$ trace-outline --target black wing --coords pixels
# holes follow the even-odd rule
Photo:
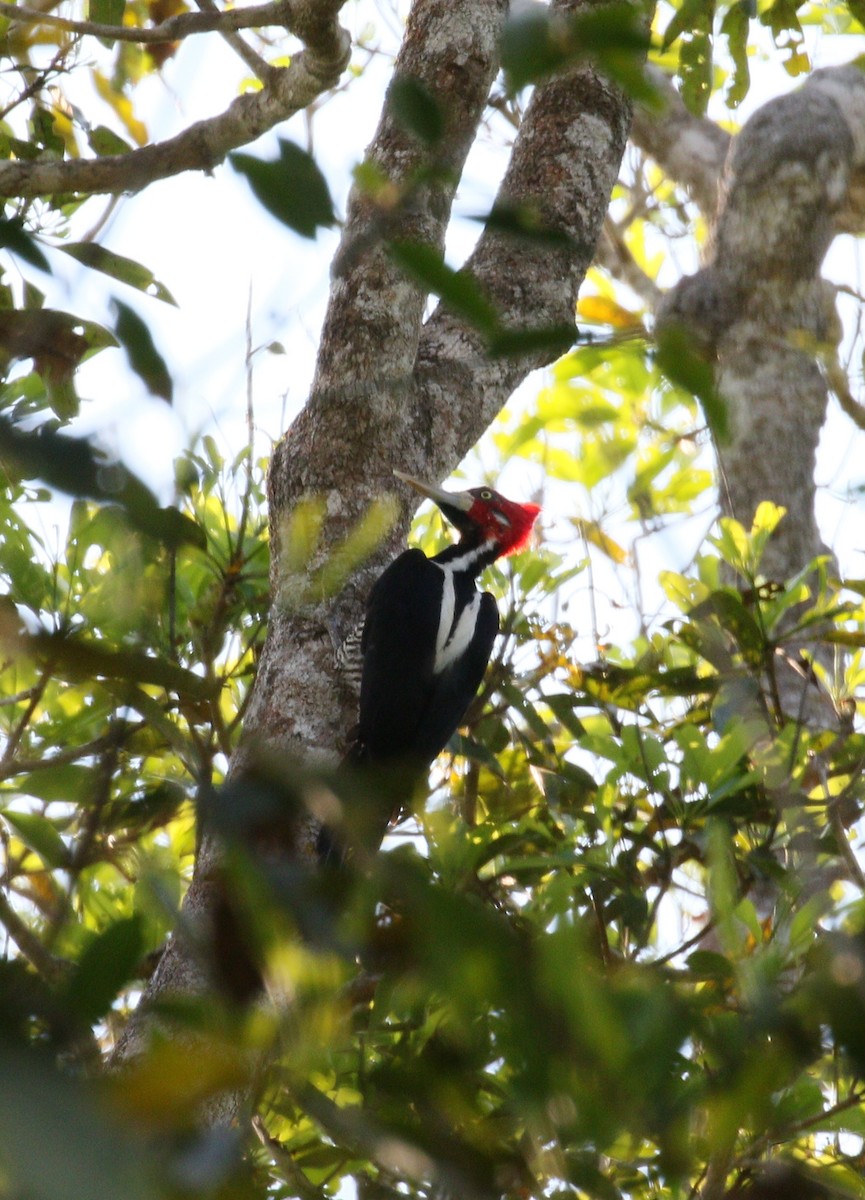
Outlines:
[[[474,634],[464,654],[436,677],[415,742],[415,752],[418,760],[428,764],[441,752],[462,722],[468,708],[480,688],[499,629],[499,615],[496,603],[491,593],[482,593]]]
[[[357,757],[375,763],[402,759],[426,766],[441,751],[458,726],[481,683],[499,625],[497,607],[491,595],[481,595],[475,632],[464,654],[438,675],[434,674],[435,650],[444,581],[442,570],[415,548],[400,555],[377,580],[370,596],[362,643],[364,657],[360,704]]]
[[[373,763],[404,756],[410,749],[425,709],[432,682],[438,621],[438,605],[442,591],[441,571],[430,562],[420,550],[410,549],[395,559],[377,580],[370,594],[362,640],[363,665],[359,714],[358,740],[363,756]]]

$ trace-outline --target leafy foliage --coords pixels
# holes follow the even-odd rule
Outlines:
[[[441,761],[434,796],[393,836],[389,854],[330,876],[259,856],[257,847],[329,790],[351,803],[353,782],[266,762],[208,804],[209,819],[226,840],[224,929],[209,950],[217,990],[164,1014],[183,1038],[155,1041],[147,1053],[94,1092],[24,1047],[34,1040],[84,1066],[117,1028],[175,915],[192,854],[193,808],[219,779],[238,732],[265,605],[258,474],[245,452],[226,465],[209,438],[179,465],[185,511],[206,534],[206,546],[167,549],[131,529],[121,509],[74,502],[62,557],[35,543],[30,515],[42,496],[20,484],[7,506],[3,789],[5,925],[24,956],[4,963],[8,1072],[23,1064],[79,1113],[79,1161],[111,1196],[121,1188],[94,1132],[109,1104],[120,1141],[156,1134],[172,1151],[142,1175],[144,1194],[172,1195],[172,1180],[195,1167],[193,1195],[329,1194],[350,1176],[376,1195],[436,1194],[683,1195],[712,1163],[745,1185],[773,1146],[784,1146],[783,1170],[834,1195],[859,1194],[862,879],[848,840],[861,813],[863,741],[853,722],[839,733],[834,713],[851,705],[861,672],[862,587],[843,588],[819,561],[788,582],[761,579],[760,556],[783,514],[764,505],[750,530],[723,520],[688,572],[661,576],[672,610],[637,633],[631,647],[587,642],[549,608],[554,596],[589,587],[602,564],[629,570],[612,518],[653,531],[706,496],[712,477],[698,462],[694,402],[668,385],[636,342],[618,354],[576,351],[528,415],[502,419],[494,435],[501,454],[544,460],[579,512],[585,551],[577,557],[539,545],[490,575],[506,609],[505,638],[453,758]],[[258,1092],[257,1149],[192,1130],[198,1105],[226,1088],[252,1084]],[[176,677],[107,671],[73,654],[83,628],[108,651],[137,651],[175,664]],[[853,654],[819,720],[805,724],[797,702],[826,680],[818,649],[844,644]],[[36,1175],[4,1151],[10,1178],[44,1196],[64,1196],[50,1154]],[[245,960],[287,1003],[240,1003],[234,985]],[[614,510],[587,507],[612,469],[629,482]],[[791,707],[782,669],[807,645],[811,658]],[[62,633],[74,650],[68,659],[33,637],[36,627]],[[45,1115],[26,1092],[13,1129]],[[416,531],[423,542],[447,536],[436,519]],[[184,690],[181,672],[196,667],[201,690]]]
[[[861,1196],[865,1090],[865,880],[859,860],[865,751],[860,717],[865,585],[816,560],[791,579],[765,579],[760,560],[784,513],[764,504],[749,527],[716,520],[710,433],[723,436],[725,412],[687,346],[653,347],[634,297],[598,270],[578,315],[599,337],[562,358],[533,406],[504,414],[487,439],[490,455],[548,479],[547,511],[565,516],[543,542],[487,575],[504,615],[504,638],[467,724],[378,858],[326,874],[261,850],[291,839],[298,816],[326,802],[363,803],[361,782],[261,758],[243,778],[223,779],[240,732],[268,608],[263,467],[248,447],[226,462],[208,435],[178,461],[176,504],[162,508],[132,474],[58,428],[77,413],[76,365],[116,341],[111,331],[47,308],[29,273],[49,271],[57,245],[92,269],[163,302],[172,297],[149,269],[91,243],[65,245],[44,229],[79,201],[48,196],[0,223],[1,244],[29,274],[0,282],[2,521],[0,627],[0,916],[8,950],[0,963],[0,1196],[157,1198],[365,1196],[689,1197],[696,1194]],[[65,71],[72,44],[52,27],[2,24],[17,64],[34,70],[0,129],[5,157],[117,153],[148,136],[134,108],[135,86],[173,50],[113,45],[106,70],[88,64],[111,125],[86,125],[47,93]],[[755,21],[768,28],[791,74],[805,68],[802,22],[861,20],[860,6],[682,2],[659,10],[656,58],[674,63],[695,112],[722,86],[733,105],[747,93],[749,40]],[[171,932],[198,936],[178,910],[191,873],[200,816],[224,841],[215,939],[195,943],[210,990],[161,1006],[159,1031],[136,1059],[110,1075],[101,1070]],[[646,40],[628,5],[558,25],[546,14],[512,22],[503,52],[511,92],[585,55],[638,95],[652,99],[641,67]],[[645,162],[620,183],[612,214],[634,278],[655,287],[662,260],[656,230],[681,235],[688,202]],[[308,236],[335,220],[329,192],[311,158],[284,142],[277,164],[238,154],[234,163],[285,221]],[[518,351],[473,281],[421,245],[397,245],[394,257],[486,335],[490,354]],[[392,519],[385,505],[370,512],[307,586],[332,595]],[[120,302],[116,332],[135,370],[167,399],[171,378],[141,319]],[[445,117],[410,79],[391,96],[402,127],[434,149]],[[327,511],[313,499],[281,533],[284,571],[302,577]],[[200,1108],[237,1087],[252,1095],[255,1129],[201,1131]],[[89,15],[107,24],[148,24],[184,6],[101,0]],[[529,210],[497,210],[490,223],[512,236],[557,240]],[[421,519],[413,536],[428,548],[447,535],[438,517]],[[391,187],[365,163],[357,178],[373,199]],[[574,330],[529,330],[523,335],[570,347]],[[675,534],[695,546],[691,562],[669,561]],[[285,184],[294,171],[313,186],[309,203]],[[610,622],[613,605],[630,606],[631,629]],[[45,483],[72,496],[60,506]]]
[[[232,167],[248,179],[255,195],[271,214],[295,231],[306,237],[314,237],[319,227],[331,227],[336,220],[330,193],[324,177],[311,155],[300,147],[285,139],[279,139],[279,158],[272,162],[267,162],[250,155],[238,152],[229,156]]]

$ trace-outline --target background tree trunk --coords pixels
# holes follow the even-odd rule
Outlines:
[[[659,319],[678,322],[716,359],[718,388],[729,411],[730,444],[718,448],[721,507],[748,527],[758,503],[768,498],[788,511],[767,550],[762,569],[769,578],[787,579],[826,549],[815,523],[815,452],[826,414],[828,393],[823,364],[833,361],[840,336],[834,289],[820,276],[821,264],[835,234],[863,228],[857,181],[865,163],[865,79],[856,67],[845,67],[816,72],[805,86],[760,108],[726,150],[728,137],[710,121],[692,117],[667,86],[668,112],[657,122],[643,113],[635,124],[636,140],[675,178],[688,187],[708,218],[714,218],[715,192],[721,199],[707,263],[697,274],[681,280],[660,306]]]

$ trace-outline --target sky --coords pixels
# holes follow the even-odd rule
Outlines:
[[[231,442],[244,437],[246,322],[250,308],[253,346],[280,343],[285,354],[259,353],[255,359],[255,408],[264,450],[301,406],[311,381],[317,342],[327,299],[330,266],[340,231],[320,231],[315,241],[305,240],[268,216],[253,197],[245,180],[224,163],[211,174],[193,173],[161,182],[121,202],[98,238],[102,245],[145,263],[179,302],[176,310],[55,255],[50,257],[60,276],[48,282],[50,302],[111,325],[107,298],[114,293],[144,317],[175,378],[175,412],[152,398],[126,368],[121,350],[107,350],[85,364],[78,374],[79,392],[89,400],[75,429],[83,433],[97,430],[153,487],[171,489],[170,458],[202,427]],[[344,214],[352,170],[374,133],[382,96],[401,29],[391,5],[348,1],[342,18],[356,40],[368,33],[370,51],[355,50],[353,63],[364,67],[349,89],[321,106],[310,123],[302,113],[279,128],[278,134],[311,149],[331,188],[338,214]],[[149,80],[135,97],[136,112],[143,115],[154,140],[226,107],[249,72],[223,43],[210,37],[189,39],[164,70],[164,80]],[[462,184],[463,201],[473,212],[489,197],[488,170],[478,176],[476,168]],[[74,237],[83,236],[107,205],[95,199],[76,218]],[[249,150],[261,158],[275,155],[276,132],[254,142]],[[465,254],[477,227],[465,224],[454,239]]]
[[[226,456],[238,451],[245,440],[246,328],[248,309],[253,347],[280,343],[284,354],[261,349],[254,357],[253,396],[261,455],[302,405],[311,380],[338,230],[320,232],[315,242],[300,237],[266,215],[243,180],[225,163],[210,175],[192,173],[158,183],[116,205],[97,238],[105,247],[145,263],[177,299],[176,309],[79,266],[62,254],[48,252],[56,274],[38,279],[52,305],[112,325],[110,299],[115,294],[144,318],[174,377],[174,406],[149,396],[119,350],[106,350],[84,364],[78,375],[78,391],[86,400],[74,432],[94,435],[143,477],[166,503],[172,499],[173,459],[202,429],[213,434]],[[341,16],[355,43],[352,66],[364,68],[350,86],[319,106],[311,121],[302,113],[247,149],[263,158],[274,154],[276,133],[311,148],[330,185],[338,213],[344,213],[352,169],[372,136],[408,4],[406,0],[349,0]],[[220,39],[206,36],[188,39],[160,76],[146,81],[134,95],[135,110],[156,140],[224,108],[247,76],[247,69]],[[847,489],[865,482],[865,442],[836,411],[830,418],[818,466],[820,519],[825,536],[838,543],[850,571],[865,576],[865,563],[856,564],[861,513],[846,502]],[[457,266],[469,251],[480,226],[465,217],[489,208],[507,156],[501,146],[510,128],[499,118],[473,149],[458,194],[448,242],[448,260]],[[780,54],[770,46],[752,61],[752,92],[733,119],[742,122],[764,99],[799,85],[780,68]],[[837,239],[826,263],[827,276],[862,292],[862,263],[860,245],[849,237]],[[810,50],[817,65],[848,60],[865,49],[865,39],[835,39],[810,32]],[[95,199],[76,216],[72,237],[83,237],[107,209],[107,200]],[[95,94],[83,75],[70,97],[84,112],[93,113]],[[528,467],[505,469],[517,492],[535,486]],[[547,378],[542,371],[524,384],[518,402],[528,404]],[[666,285],[696,265],[685,256],[670,266]],[[855,324],[859,305],[846,300],[847,326]],[[692,550],[685,544],[679,552],[685,562]]]

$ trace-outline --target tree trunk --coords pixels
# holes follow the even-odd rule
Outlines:
[[[440,305],[424,325],[426,292],[395,266],[382,236],[442,247],[457,182],[478,127],[498,68],[498,43],[507,8],[506,0],[415,0],[394,74],[423,82],[444,115],[445,134],[432,150],[401,129],[388,98],[367,158],[403,199],[389,210],[355,188],[337,258],[312,392],[304,409],[273,453],[269,482],[273,598],[268,633],[233,773],[238,775],[264,750],[281,759],[332,759],[340,753],[355,719],[353,701],[337,685],[333,645],[359,620],[371,581],[405,540],[413,504],[402,494],[392,532],[337,596],[310,597],[307,584],[373,502],[394,491],[394,466],[436,480],[452,472],[528,372],[555,357],[551,347],[490,360],[478,331]],[[576,296],[595,249],[626,143],[631,103],[590,65],[537,87],[517,136],[498,199],[531,204],[551,227],[568,235],[566,244],[515,242],[487,228],[467,264],[511,331],[573,324]],[[146,1032],[148,1004],[163,994],[202,991],[209,981],[191,937],[174,936],[118,1052],[121,1059],[136,1053]],[[217,857],[205,836],[184,908],[184,925],[201,934],[218,904]],[[321,537],[302,571],[282,558],[288,522],[310,499],[323,503]],[[310,856],[317,826],[311,818],[287,852]],[[210,1118],[225,1121],[235,1113],[239,1097],[231,1096]]]
[[[828,392],[823,365],[834,357],[840,333],[833,288],[819,274],[830,241],[839,232],[862,228],[860,176],[865,164],[865,79],[856,67],[845,67],[816,72],[800,90],[765,104],[748,122],[732,143],[725,175],[721,175],[726,137],[709,122],[688,116],[676,96],[669,97],[668,116],[655,123],[643,113],[634,128],[641,146],[688,188],[711,218],[713,205],[712,172],[717,172],[721,200],[708,263],[696,274],[680,281],[660,307],[659,320],[680,322],[716,359],[718,388],[729,413],[730,442],[719,448],[721,507],[748,527],[760,500],[771,500],[788,511],[765,554],[761,570],[779,581],[798,573],[813,557],[827,552],[816,526],[814,464],[817,445],[825,417]],[[669,123],[687,138],[689,155],[670,137]]]

